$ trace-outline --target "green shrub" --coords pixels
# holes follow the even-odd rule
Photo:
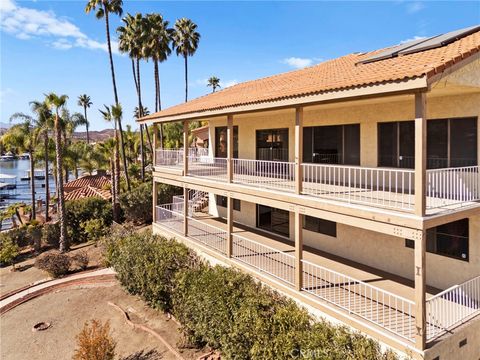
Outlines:
[[[19,227],[8,230],[1,233],[0,234],[0,239],[8,238],[9,239],[21,248],[24,247],[32,245],[32,239],[28,234],[27,226],[24,225]]]
[[[119,197],[120,205],[127,221],[131,221],[138,224],[141,223],[152,223],[152,183],[142,183],[130,191],[122,193]]]
[[[112,207],[110,202],[99,198],[86,198],[66,202],[66,217],[67,229],[69,238],[72,243],[82,243],[89,240],[89,236],[85,230],[85,227],[81,225],[92,219],[101,220],[106,227],[110,226],[112,222]]]
[[[171,297],[173,285],[173,279],[177,271],[193,265],[196,259],[187,247],[173,240],[155,236],[148,232],[142,234],[130,232],[122,234],[114,233],[106,240],[106,259],[108,264],[114,267],[120,282],[130,293],[141,295],[144,300],[153,307],[163,310],[171,310]]]
[[[88,241],[94,241],[96,242],[102,238],[108,233],[108,229],[105,225],[103,221],[103,219],[91,219],[81,223],[80,225],[82,229],[85,234]]]
[[[42,234],[42,242],[54,247],[57,248],[59,247],[60,231],[60,226],[58,222],[56,223],[46,223],[43,225]]]
[[[5,266],[12,265],[14,268],[14,263],[15,259],[19,254],[19,249],[18,245],[14,242],[12,238],[6,237],[0,237],[0,265]]]
[[[44,254],[38,257],[35,262],[35,267],[36,267],[49,273],[52,277],[56,278],[61,276],[67,274],[70,268],[71,262],[71,258],[67,254],[61,253],[57,251],[53,251]]]

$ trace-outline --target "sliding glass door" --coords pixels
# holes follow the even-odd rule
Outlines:
[[[257,204],[257,227],[264,230],[288,237],[289,235],[289,213],[288,211]]]
[[[223,127],[215,127],[215,158],[227,158],[227,126]],[[233,126],[233,157],[238,159],[238,126]]]
[[[414,168],[415,140],[414,121],[406,121],[402,122],[394,122],[378,123],[378,166],[383,167]]]
[[[288,128],[283,129],[276,129],[256,130],[256,156],[257,160],[275,161],[284,162],[288,161],[289,150],[288,143],[289,139],[288,132]]]

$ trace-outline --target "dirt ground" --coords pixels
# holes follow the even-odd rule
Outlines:
[[[176,357],[156,338],[140,330],[135,330],[126,324],[122,314],[115,308],[107,304],[110,300],[128,312],[132,321],[146,325],[158,332],[169,344],[177,349],[186,360],[196,359],[207,350],[199,351],[190,349],[180,350],[176,346],[182,340],[177,325],[173,320],[168,320],[165,315],[149,308],[139,299],[128,294],[117,284],[104,287],[79,287],[60,290],[50,293],[27,302],[2,315],[0,319],[0,359],[5,360],[22,360],[71,359],[76,345],[76,336],[81,330],[85,322],[92,319],[97,319],[103,322],[110,321],[111,332],[112,336],[117,343],[117,359],[121,359],[141,351],[147,352],[153,350],[158,351],[159,357],[135,357],[129,358],[138,360],[171,359]],[[36,332],[32,331],[32,326],[41,321],[50,323],[51,327],[44,331]]]
[[[11,266],[0,268],[0,294],[2,295],[25,286],[30,285],[36,282],[48,279],[50,278],[47,273],[34,267],[35,258],[31,257],[24,253],[22,256],[26,260],[21,261],[16,264],[16,271],[13,271]],[[89,269],[93,269],[103,267],[103,262],[102,249],[91,244],[85,244],[72,247],[72,249],[69,253],[70,256],[81,251],[86,251],[89,257]],[[79,270],[72,267],[72,271]]]

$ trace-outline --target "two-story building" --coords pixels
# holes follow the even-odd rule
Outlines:
[[[383,343],[418,358],[433,359],[479,359],[480,355],[480,179],[479,171],[480,61],[480,26],[468,28],[375,51],[351,54],[306,68],[239,84],[144,117],[141,121],[156,124],[180,121],[184,123],[184,142],[188,148],[189,121],[208,121],[209,149],[165,149],[156,141],[154,176],[154,232],[170,234],[211,258],[241,268],[281,291],[320,310],[327,318],[346,324],[376,338]],[[156,188],[160,182],[183,187],[185,196],[173,199],[171,204],[157,204]]]

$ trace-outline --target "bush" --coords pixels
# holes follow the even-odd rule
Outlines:
[[[112,224],[112,207],[110,202],[99,198],[86,198],[77,200],[69,201],[66,204],[66,219],[68,235],[71,243],[80,243],[88,241],[89,237],[83,225],[88,221],[94,219],[101,220],[106,228]]]
[[[42,230],[43,226],[36,220],[32,220],[27,226],[27,233],[30,238],[36,252],[38,252],[41,250]]]
[[[59,246],[60,232],[60,226],[58,222],[56,223],[46,223],[43,225],[42,238],[43,243],[45,243],[56,248],[60,247]]]
[[[170,310],[174,275],[180,270],[194,265],[195,258],[190,250],[185,246],[173,240],[169,240],[163,237],[153,236],[148,232],[139,234],[131,232],[122,235],[114,234],[106,241],[106,259],[108,264],[114,267],[120,282],[130,293],[140,295],[150,306],[163,310]]]
[[[86,235],[87,240],[90,241],[94,241],[96,242],[102,238],[108,233],[108,229],[105,225],[102,219],[91,219],[81,223],[80,225],[83,231]]]
[[[32,245],[32,238],[28,235],[27,226],[22,226],[20,227],[14,228],[0,233],[0,240],[3,239],[9,239],[14,243],[20,247],[20,248]]]
[[[19,248],[18,246],[11,238],[7,237],[1,237],[0,240],[0,264],[1,266],[5,266],[12,265],[14,268],[14,263],[15,259],[19,254]]]
[[[77,254],[72,255],[71,259],[75,265],[76,265],[82,270],[86,270],[88,266],[89,262],[89,258],[88,253],[84,250],[82,250],[76,253]]]
[[[97,320],[91,320],[90,325],[87,321],[82,330],[77,337],[77,346],[72,360],[113,360],[115,356],[115,352],[116,344],[110,334],[110,327],[108,321],[104,324]]]
[[[35,267],[36,267],[49,273],[52,277],[56,278],[61,276],[67,274],[70,268],[71,262],[71,258],[66,254],[61,253],[57,251],[53,251],[44,254],[38,257],[35,262]]]

